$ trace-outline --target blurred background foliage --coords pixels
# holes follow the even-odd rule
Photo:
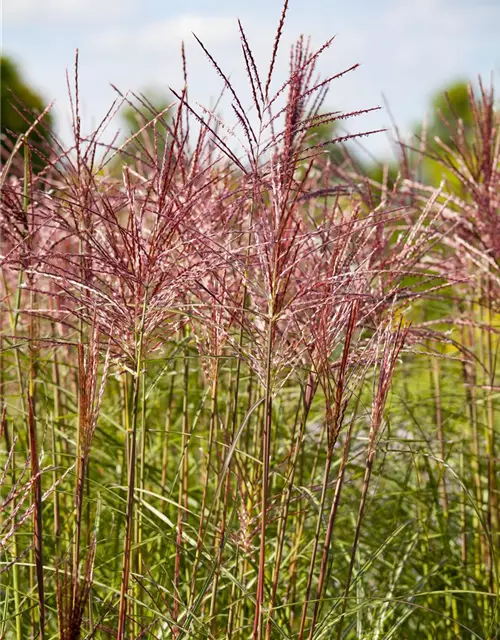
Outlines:
[[[174,109],[174,100],[168,95],[153,89],[145,91],[130,102],[121,110],[122,134],[128,139],[133,138],[123,149],[125,156],[129,155],[134,158],[139,154],[143,158],[147,158],[156,154],[160,159],[163,155],[165,148],[165,142]],[[147,126],[153,119],[157,119],[155,127]]]
[[[19,136],[25,133],[45,108],[47,104],[37,91],[28,84],[15,62],[7,56],[1,56],[0,61],[0,112],[1,158],[2,162],[8,157]],[[53,143],[52,136],[54,128],[54,119],[50,112],[43,117],[43,122],[30,133],[30,141],[39,155],[32,155],[32,164],[34,172],[39,172],[46,164],[44,158],[49,155]]]

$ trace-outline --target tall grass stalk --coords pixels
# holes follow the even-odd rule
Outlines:
[[[132,544],[135,491],[137,432],[137,428],[139,416],[139,397],[143,372],[143,350],[144,328],[147,300],[147,292],[146,292],[136,336],[135,369],[133,383],[133,389],[131,405],[131,415],[130,432],[126,441],[129,440],[127,494],[125,531],[119,606],[117,636],[117,640],[123,640],[126,632],[128,601],[127,597],[130,577]],[[143,430],[146,425],[142,425]]]

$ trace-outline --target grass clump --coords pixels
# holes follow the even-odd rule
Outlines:
[[[471,95],[476,129],[473,141],[457,135],[455,148],[444,146],[438,160],[455,181],[433,190],[417,182],[419,154],[405,156],[405,171],[390,188],[361,176],[348,158],[334,165],[326,142],[308,134],[313,127],[363,112],[324,115],[320,110],[330,83],[344,74],[317,81],[314,69],[319,55],[301,38],[291,50],[289,80],[273,91],[273,73],[285,17],[285,5],[266,77],[261,76],[241,24],[242,49],[252,97],[252,120],[220,66],[202,46],[230,94],[241,140],[212,114],[190,104],[186,83],[169,118],[162,111],[119,149],[98,140],[107,119],[88,137],[80,132],[77,74],[73,101],[74,145],[33,174],[34,149],[21,139],[2,176],[2,414],[1,635],[11,638],[270,638],[494,638],[498,636],[498,530],[496,379],[498,270],[495,220],[499,204],[498,119],[491,94]],[[24,151],[22,170],[8,173]]]

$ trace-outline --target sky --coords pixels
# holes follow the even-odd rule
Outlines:
[[[221,90],[221,81],[193,36],[194,32],[228,75],[244,102],[250,106],[251,102],[240,45],[237,20],[241,19],[262,75],[267,73],[276,29],[282,10],[282,0],[220,0],[216,2],[196,0],[2,0],[2,52],[15,60],[29,83],[39,91],[46,101],[55,100],[55,114],[60,135],[68,143],[71,139],[70,118],[66,73],[74,75],[75,51],[79,50],[80,99],[84,130],[90,131],[104,116],[116,95],[113,85],[123,92],[155,91],[165,95],[169,87],[182,90],[181,41],[186,45],[190,99],[208,107],[213,105]],[[311,37],[312,45],[317,48],[333,35],[336,39],[319,60],[318,71],[324,76],[330,76],[357,63],[361,64],[355,71],[333,82],[325,104],[328,110],[352,111],[381,105],[383,110],[351,120],[348,131],[355,132],[391,127],[392,117],[405,136],[424,118],[431,97],[438,91],[456,80],[475,81],[480,74],[488,85],[492,77],[497,85],[500,74],[500,0],[291,0],[277,62],[274,86],[279,87],[285,78],[288,67],[290,46],[302,34]],[[390,157],[392,146],[390,132],[373,135],[362,141],[366,149],[378,157]],[[106,134],[109,139],[120,124],[118,118]],[[222,118],[228,116],[222,105]]]

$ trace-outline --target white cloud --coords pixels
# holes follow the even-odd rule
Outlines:
[[[233,40],[238,43],[236,20],[232,17],[224,17],[204,16],[196,14],[182,14],[170,19],[156,21],[139,26],[124,27],[99,33],[92,37],[90,41],[91,46],[103,51],[114,53],[120,53],[126,50],[130,51],[151,53],[156,52],[163,52],[167,49],[179,49],[182,40],[192,40],[192,33],[196,34],[204,44],[216,43],[221,44]]]
[[[420,49],[424,49],[427,41],[431,40],[432,44],[446,43],[450,40],[468,36],[469,40],[473,30],[476,35],[479,30],[489,24],[497,25],[500,18],[500,5],[483,0],[468,2],[461,0],[394,0],[386,11],[382,13],[382,23],[386,29],[390,30],[393,34],[408,37],[413,41],[423,33],[427,34],[426,41],[420,41]],[[414,51],[414,58],[418,58],[418,51]]]
[[[381,15],[379,29],[384,35],[388,55],[394,55],[391,63],[392,71],[402,75],[405,71],[409,81],[414,81],[415,77],[424,78],[427,84],[436,85],[452,80],[462,73],[467,73],[468,63],[474,50],[478,46],[477,37],[482,33],[487,36],[488,25],[498,25],[500,21],[500,5],[481,0],[470,2],[458,0],[393,0],[386,12]]]
[[[3,0],[3,22],[7,25],[19,25],[23,26],[36,23],[68,23],[95,21],[97,16],[100,20],[117,16],[124,16],[132,7],[131,0]]]

